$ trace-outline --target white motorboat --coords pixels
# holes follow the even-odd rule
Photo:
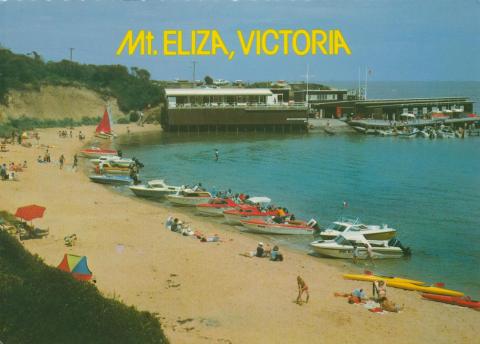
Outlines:
[[[101,156],[98,158],[92,159],[89,161],[93,164],[92,165],[96,166],[100,164],[100,162],[107,162],[111,164],[112,166],[125,167],[129,167],[130,165],[135,163],[135,161],[131,159],[122,158],[118,156],[114,155],[112,156]]]
[[[176,205],[195,206],[199,204],[206,203],[213,196],[209,192],[201,190],[187,189],[183,189],[174,194],[167,195],[167,199],[172,203]]]
[[[279,223],[274,222],[271,218],[266,219],[262,219],[240,220],[241,224],[246,228],[245,231],[256,233],[265,234],[271,234],[294,235],[312,235],[314,231],[313,227],[317,222],[313,219],[308,222],[302,221],[296,221],[296,220]]]
[[[145,184],[141,185],[133,185],[129,187],[132,192],[138,197],[157,198],[161,198],[169,194],[177,193],[181,188],[180,186],[175,186],[167,185],[163,179],[153,180],[149,181]]]
[[[320,237],[325,240],[332,239],[343,233],[358,233],[363,235],[366,239],[371,240],[387,240],[393,238],[396,234],[396,230],[389,227],[385,223],[383,226],[375,225],[367,225],[359,223],[359,219],[353,220],[346,219],[342,219],[332,223],[319,233]]]
[[[372,240],[368,240],[362,235],[358,233],[344,233],[331,240],[318,240],[310,243],[310,245],[316,253],[329,257],[335,258],[352,259],[353,257],[354,243],[357,247],[358,253],[357,259],[368,259],[368,251],[367,247],[372,246],[372,259],[384,259],[401,258],[410,255],[410,249],[402,246],[402,244],[396,239],[384,240],[378,241]]]

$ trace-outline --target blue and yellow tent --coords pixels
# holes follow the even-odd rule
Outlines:
[[[87,256],[81,256],[69,254],[65,254],[63,259],[58,266],[60,270],[71,273],[75,279],[80,280],[87,281],[92,278],[92,273],[88,267],[87,260]]]

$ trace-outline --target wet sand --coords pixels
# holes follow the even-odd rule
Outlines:
[[[40,240],[31,240],[23,242],[26,248],[44,259],[47,264],[57,266],[66,252],[87,256],[101,292],[140,309],[156,313],[172,343],[381,343],[473,343],[477,341],[476,329],[480,313],[469,309],[422,300],[419,293],[388,288],[389,299],[406,306],[402,313],[374,314],[359,305],[349,305],[344,298],[333,297],[334,291],[349,292],[358,287],[363,287],[370,294],[371,283],[342,280],[341,274],[351,270],[350,264],[341,269],[330,261],[283,249],[285,262],[271,262],[267,259],[242,257],[240,253],[254,250],[257,242],[253,237],[232,230],[224,231],[222,226],[205,218],[173,208],[167,208],[158,203],[122,196],[101,185],[92,183],[81,170],[88,160],[80,159],[80,169],[74,172],[71,168],[73,154],[79,151],[83,143],[74,138],[58,138],[57,129],[44,129],[40,131],[40,144],[49,145],[53,164],[37,164],[36,157],[44,154],[46,148],[36,147],[35,140],[31,140],[33,148],[9,145],[10,152],[0,154],[0,163],[28,161],[29,167],[18,175],[19,182],[0,182],[0,208],[14,213],[18,206],[36,203],[47,207],[44,218],[33,221],[37,226],[50,228],[50,236]],[[165,230],[164,221],[170,214],[190,223],[192,228],[210,234],[219,234],[223,241],[219,243],[202,243],[198,240]],[[309,286],[311,299],[308,304],[299,305],[294,302],[297,295],[296,275],[301,275]],[[70,249],[64,245],[63,237],[73,233],[78,236],[77,244]],[[142,128],[130,125],[131,132],[160,130],[158,126],[148,125]],[[61,153],[67,158],[64,169],[60,170],[57,162]],[[93,127],[81,127],[90,140]],[[117,133],[125,132],[126,126],[117,126]]]

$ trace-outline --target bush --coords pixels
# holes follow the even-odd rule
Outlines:
[[[130,122],[129,118],[125,117],[122,117],[118,119],[117,122],[119,124],[129,124]]]
[[[6,104],[6,96],[11,89],[23,90],[30,87],[38,89],[43,84],[78,86],[83,86],[93,90],[105,96],[112,96],[117,98],[120,109],[124,112],[135,110],[141,110],[150,106],[156,106],[164,101],[164,91],[162,87],[155,84],[151,81],[148,71],[133,67],[130,72],[125,66],[117,65],[90,65],[64,60],[57,62],[44,62],[41,57],[37,54],[32,58],[25,55],[15,54],[9,50],[0,48],[0,103]]]
[[[130,121],[131,122],[138,122],[138,121],[140,118],[140,114],[136,111],[132,111],[132,113],[131,111],[129,115]]]

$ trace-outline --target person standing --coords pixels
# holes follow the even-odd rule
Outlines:
[[[356,264],[357,264],[359,252],[359,248],[357,244],[355,243],[353,243],[353,250],[352,255],[353,263]]]
[[[218,161],[219,159],[219,153],[218,149],[215,149],[215,154],[214,152],[215,156],[215,161]]]
[[[62,154],[59,159],[60,169],[63,169],[63,167],[65,160],[64,155]]]
[[[301,300],[303,293],[306,293],[306,298],[305,303],[308,303],[309,299],[309,290],[307,285],[301,276],[297,276],[298,295],[296,301],[299,305],[300,303],[301,305],[302,299]]]
[[[78,166],[78,159],[77,154],[74,154],[73,161],[72,169],[75,169],[75,171]]]

